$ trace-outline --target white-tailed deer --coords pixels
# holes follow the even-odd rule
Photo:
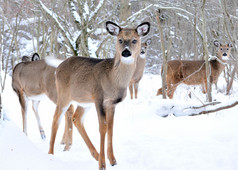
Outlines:
[[[205,89],[205,94],[207,91],[207,81],[205,64],[205,60],[190,61],[188,60],[172,60],[167,62],[167,73],[166,77],[167,89],[167,95],[170,99],[173,98],[173,95],[178,85],[182,83],[189,85],[203,85]],[[224,70],[225,66],[224,64],[229,58],[232,45],[230,44],[223,45],[221,44],[216,40],[215,39],[214,44],[218,49],[217,59],[210,60],[211,72],[211,74],[210,78],[212,84],[216,83],[222,71]],[[162,93],[162,88],[158,89],[157,95],[163,94]]]
[[[76,110],[73,116],[73,122],[86,143],[93,157],[99,161],[99,169],[102,170],[106,169],[104,148],[105,142],[105,136],[107,132],[108,141],[107,155],[111,165],[116,165],[116,160],[113,153],[112,139],[113,133],[113,123],[115,108],[115,106],[125,98],[128,86],[136,67],[137,56],[140,54],[141,42],[140,37],[147,35],[150,29],[150,24],[147,22],[140,24],[136,29],[122,28],[114,23],[109,21],[106,24],[106,28],[109,33],[114,36],[117,36],[116,51],[115,57],[110,59],[99,59],[79,57],[72,57],[67,59],[58,66],[56,70],[56,84],[58,97],[56,110],[53,119],[49,153],[50,154],[54,154],[54,144],[60,120],[62,116],[68,108],[72,101],[76,101],[79,105]],[[84,110],[83,106],[87,106],[87,103],[94,103],[98,115],[100,138],[100,153],[98,153],[88,137],[83,124]]]
[[[22,62],[28,62],[33,61],[40,60],[40,55],[39,57],[38,53],[34,53],[32,57],[27,56],[23,56],[22,58]]]
[[[139,83],[143,76],[145,66],[146,62],[147,49],[148,47],[151,43],[151,39],[146,40],[144,43],[141,44],[141,50],[140,54],[137,58],[136,68],[131,80],[129,84],[129,87],[131,99],[133,99],[133,87],[134,89],[135,99],[137,99],[138,89]]]
[[[21,107],[22,112],[23,124],[23,131],[27,136],[27,111],[29,101],[32,101],[32,107],[36,117],[40,133],[42,139],[45,139],[45,133],[41,124],[40,118],[38,112],[38,107],[40,102],[43,98],[42,97],[46,96],[56,104],[57,99],[57,95],[55,81],[55,70],[57,69],[49,65],[44,60],[40,60],[39,56],[36,52],[32,57],[31,60],[30,57],[24,57],[24,61],[16,65],[13,71],[12,80],[12,87],[18,96]],[[72,124],[70,116],[72,116],[73,112],[73,106],[71,106],[68,111],[66,115],[66,126],[65,133],[63,138],[62,143],[66,144],[64,151],[65,150],[69,150],[72,142],[72,136],[66,136],[71,133],[67,131],[72,129]]]

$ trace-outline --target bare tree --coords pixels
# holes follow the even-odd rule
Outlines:
[[[90,56],[89,51],[88,44],[88,40],[91,35],[95,32],[95,29],[92,29],[92,24],[97,21],[96,20],[99,13],[103,6],[104,6],[105,0],[100,0],[97,4],[94,2],[90,0],[85,0],[81,1],[71,0],[68,1],[68,10],[69,10],[74,23],[71,23],[70,24],[70,20],[63,20],[61,16],[56,13],[56,12],[49,8],[41,1],[31,0],[36,6],[40,8],[42,13],[47,16],[47,17],[59,31],[62,35],[67,44],[71,51],[74,55],[78,55],[80,54],[84,56]],[[102,24],[106,20],[102,20],[98,22],[98,25]],[[74,28],[74,24],[76,25],[76,28]],[[54,33],[51,35],[54,36]],[[53,36],[52,39],[54,39]]]
[[[207,43],[206,28],[205,11],[204,12],[205,8],[206,0],[203,0],[202,6],[201,9],[202,15],[202,19],[203,23],[202,21],[203,27],[202,26],[203,38],[203,42],[204,54],[206,69],[207,85],[207,89],[208,101],[210,102],[212,101],[211,90],[211,70],[210,65],[208,60],[209,56],[208,52]]]
[[[160,35],[161,45],[162,54],[163,58],[163,62],[162,66],[163,70],[161,74],[162,76],[162,89],[163,99],[166,99],[166,82],[167,66],[167,58],[165,52],[164,42],[164,38],[162,37],[164,37],[163,32],[161,25],[160,16],[161,14],[159,9],[157,13],[156,11],[156,18],[157,22]]]

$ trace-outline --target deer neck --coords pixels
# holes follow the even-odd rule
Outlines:
[[[224,63],[227,63],[227,60],[225,60],[221,57],[223,56],[218,55],[218,59],[220,60],[219,62],[216,58],[216,60],[212,60],[211,64],[214,71],[218,73],[220,76],[220,73],[224,70],[225,66],[226,65],[222,64]],[[224,62],[222,63],[221,62],[222,62]]]
[[[136,57],[133,62],[129,63],[125,63],[121,61],[119,55],[121,54],[117,54],[114,59],[114,65],[111,74],[112,80],[114,81],[113,83],[117,86],[121,88],[127,88],[135,70],[136,66]]]

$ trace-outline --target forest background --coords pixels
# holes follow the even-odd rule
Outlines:
[[[105,26],[105,22],[109,20],[117,23],[123,27],[133,27],[144,21],[149,21],[151,24],[151,33],[144,39],[152,38],[152,43],[148,51],[146,67],[145,72],[153,74],[160,74],[161,67],[165,61],[175,59],[187,59],[191,60],[208,59],[210,55],[216,56],[216,49],[213,44],[214,40],[218,40],[221,44],[230,43],[233,45],[232,52],[232,57],[229,61],[224,72],[221,75],[225,77],[226,83],[225,93],[229,95],[233,81],[237,79],[237,65],[238,1],[234,0],[171,0],[143,0],[139,1],[135,0],[68,0],[64,1],[56,0],[0,0],[0,65],[1,95],[4,90],[6,75],[11,75],[15,65],[21,61],[21,57],[25,55],[30,56],[36,51],[42,58],[53,55],[58,58],[65,58],[75,55],[88,56],[98,58],[103,58],[114,57],[115,43],[115,39],[106,33]]]

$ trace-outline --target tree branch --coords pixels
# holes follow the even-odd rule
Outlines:
[[[38,1],[30,0],[33,1],[38,4],[38,5],[42,11],[43,12],[53,21],[62,34],[66,40],[66,41],[70,47],[73,52],[77,51],[69,33],[65,31],[64,27],[63,27],[59,21],[58,16],[59,15],[57,15],[52,11],[45,6],[42,2],[43,1]]]

